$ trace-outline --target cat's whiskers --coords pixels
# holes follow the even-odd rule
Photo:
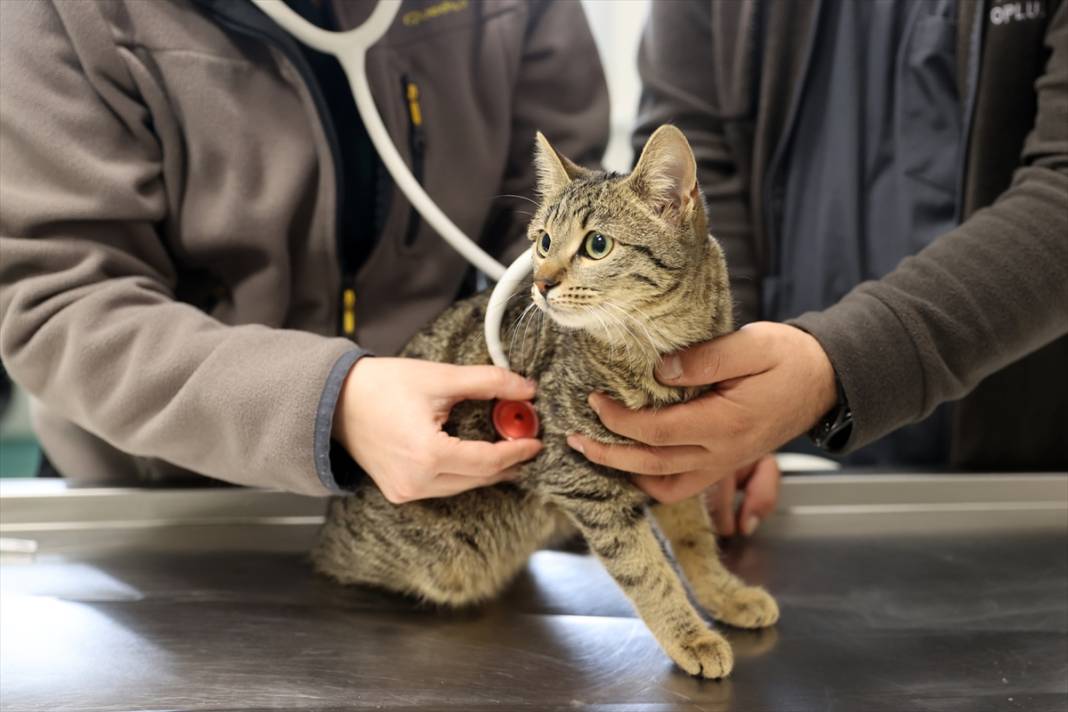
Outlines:
[[[513,292],[505,298],[491,299],[488,305],[488,308],[500,303],[502,307],[502,311],[505,311],[512,300],[528,295],[529,291],[524,289],[520,289]],[[516,320],[512,327],[513,340],[515,330],[522,319],[523,313]],[[527,308],[528,311],[534,305],[533,302]],[[511,349],[511,343],[509,346],[509,354]]]
[[[509,342],[508,355],[510,361],[512,360],[516,337],[523,322],[527,319],[531,312],[537,305],[533,302],[524,309],[524,310],[516,320],[511,330],[511,334]]]
[[[628,343],[632,343],[637,340],[638,336],[631,331],[619,318],[606,310],[602,304],[595,305],[596,312],[602,315],[607,319],[609,323],[615,327],[618,332],[618,337],[610,331],[608,335],[610,341],[610,345],[613,349],[618,348],[625,350]]]
[[[510,327],[509,332],[509,340],[508,353],[510,360],[514,349],[514,344],[518,328],[526,314],[526,309],[515,320]]]
[[[608,341],[609,348],[614,351],[616,348],[616,339],[610,324],[604,320],[599,312],[601,312],[597,305],[588,305],[583,307],[584,313],[587,313],[594,317],[600,324],[605,334],[604,338]]]
[[[617,336],[613,336],[610,341],[610,353],[624,355],[630,351],[638,343],[636,335],[622,322],[608,311],[602,306],[598,305],[597,309],[615,328],[618,334]]]
[[[529,296],[530,292],[526,289],[519,289],[514,292],[510,295],[504,300],[504,306],[506,307],[513,299]]]
[[[636,322],[638,327],[644,332],[645,340],[655,352],[656,344],[649,331],[639,322],[624,310],[613,303],[607,301],[602,303],[603,308],[614,308],[623,318],[617,317],[615,318],[625,325],[628,320]],[[636,332],[628,327],[628,331],[638,340]]]
[[[676,340],[667,335],[659,324],[656,319],[652,317],[646,312],[636,305],[630,305],[628,313],[636,313],[642,317],[645,325],[654,329],[657,333],[663,339],[665,343],[674,344]],[[613,303],[612,306],[620,307]]]
[[[647,334],[644,339],[642,335],[636,332],[629,327],[626,322],[605,308],[606,302],[597,306],[603,314],[615,322],[630,335],[630,339],[622,338],[619,344],[625,351],[632,347],[636,347],[639,353],[644,357],[651,360],[659,357],[655,344]]]
[[[662,329],[651,320],[647,318],[639,319],[613,302],[604,302],[605,306],[612,308],[619,312],[623,317],[632,321],[644,332],[652,349],[658,355],[673,350],[675,346],[674,340],[664,333]],[[646,315],[637,308],[633,308],[644,316]]]
[[[530,354],[527,349],[527,338],[530,327],[537,318],[538,320],[538,326],[535,330],[535,338],[537,338],[540,332],[541,318],[545,317],[541,309],[536,309],[534,318],[528,319],[525,327],[524,327],[521,350],[522,348],[521,354],[524,359],[524,366],[525,364],[525,360]],[[535,349],[537,346],[537,341],[535,341]],[[537,306],[533,303],[532,301],[532,306]]]
[[[494,196],[494,199],[509,198],[513,198],[528,201],[536,206],[540,206],[538,202],[528,197],[514,194],[501,194]]]

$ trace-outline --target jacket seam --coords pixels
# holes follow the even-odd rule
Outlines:
[[[965,207],[971,137],[974,126],[976,101],[979,83],[979,70],[981,63],[982,42],[984,37],[983,28],[983,21],[985,14],[985,2],[977,2],[975,6],[967,63],[966,90],[964,110],[957,184],[955,195],[956,202],[955,221],[959,225],[965,217]]]
[[[246,65],[256,67],[262,66],[253,60],[240,57],[234,57],[222,54],[182,48],[160,48],[138,43],[128,42],[117,43],[116,47],[132,52],[143,51],[155,56],[162,55],[183,55],[239,65]]]

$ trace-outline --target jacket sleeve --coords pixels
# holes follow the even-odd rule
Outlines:
[[[942,236],[881,280],[863,283],[828,310],[806,313],[791,323],[814,335],[825,349],[839,377],[854,415],[854,428],[842,451],[854,450],[903,425],[923,418],[942,402],[963,397],[985,377],[1068,332],[1068,28],[1068,5],[1062,5],[1047,30],[1046,43],[1051,51],[1044,74],[1037,80],[1038,104],[1036,122],[1025,143],[1021,163],[1010,187],[988,208],[978,211],[958,228]]]
[[[641,40],[638,61],[642,92],[633,144],[636,159],[648,138],[662,124],[670,123],[682,130],[691,144],[696,159],[698,180],[705,197],[711,231],[724,250],[729,270],[737,325],[760,318],[759,276],[753,248],[754,232],[749,210],[749,188],[728,141],[728,132],[746,124],[750,119],[748,106],[720,106],[716,77],[739,67],[717,67],[712,34],[713,28],[712,3],[708,0],[677,0],[670,2],[654,2]]]
[[[4,91],[0,119],[0,355],[13,378],[49,410],[131,455],[157,458],[199,473],[236,483],[279,487],[304,494],[327,495],[334,483],[321,480],[315,458],[317,412],[331,371],[360,353],[350,341],[255,325],[228,326],[175,299],[176,269],[159,231],[169,208],[161,176],[161,150],[125,64],[94,4],[14,3],[5,8],[0,33],[0,83]]]
[[[497,205],[486,224],[488,249],[507,266],[527,247],[526,230],[532,208],[523,198],[536,199],[535,190],[536,181],[533,160],[536,131],[541,131],[557,149],[580,165],[591,167],[599,166],[609,138],[609,96],[597,49],[580,2],[530,2],[526,34],[519,71],[513,93],[512,129],[507,161],[499,192],[502,197],[494,201]]]

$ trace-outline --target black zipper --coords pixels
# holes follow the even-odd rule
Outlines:
[[[426,139],[423,124],[423,116],[420,92],[417,84],[406,75],[401,76],[403,96],[407,105],[409,122],[409,144],[412,174],[416,181],[422,186],[424,180]],[[410,247],[414,244],[421,225],[421,217],[417,209],[412,205],[403,244]]]
[[[225,0],[193,0],[221,25],[235,32],[268,44],[281,52],[297,71],[308,90],[316,110],[331,154],[334,170],[336,200],[335,211],[335,229],[336,249],[341,275],[339,298],[338,331],[348,337],[355,336],[355,266],[341,229],[346,191],[340,144],[330,110],[314,72],[293,38],[250,2],[229,2]]]

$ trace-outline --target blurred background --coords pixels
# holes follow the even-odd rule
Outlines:
[[[607,78],[612,105],[610,142],[604,160],[606,169],[621,171],[629,170],[632,157],[629,136],[640,95],[640,85],[636,65],[636,56],[641,32],[649,7],[649,0],[581,0],[593,31]],[[0,368],[0,478],[35,476],[39,460],[39,450],[31,428],[26,394],[9,382],[5,371]]]
[[[33,477],[36,473],[39,457],[39,450],[31,429],[26,395],[9,381],[6,371],[0,368],[0,477]]]

